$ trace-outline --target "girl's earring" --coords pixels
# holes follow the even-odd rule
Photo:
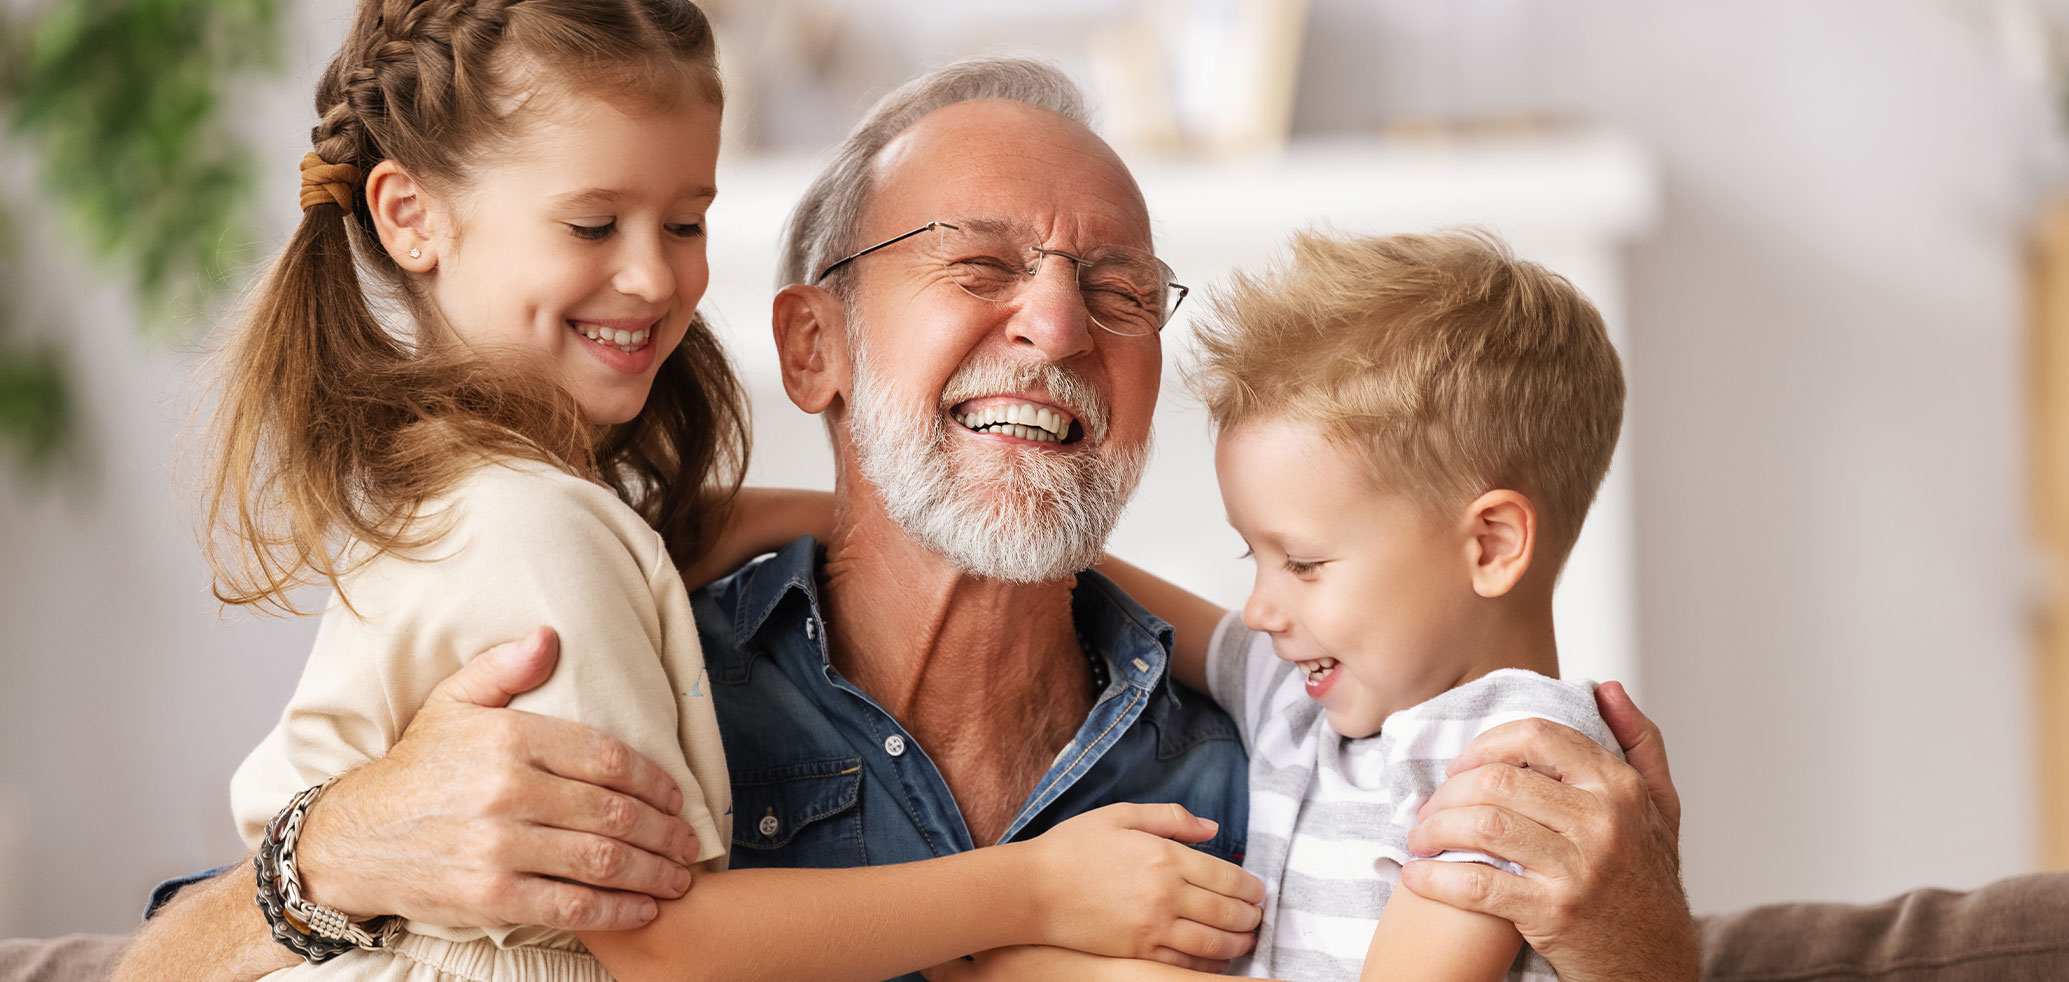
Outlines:
[[[418,248],[412,248],[409,253],[409,257],[412,259],[421,259],[421,250]]]

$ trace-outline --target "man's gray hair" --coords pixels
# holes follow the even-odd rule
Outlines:
[[[872,189],[872,164],[883,148],[928,113],[959,102],[989,99],[1014,101],[1052,111],[1082,125],[1090,126],[1082,92],[1065,74],[1049,64],[1024,58],[984,57],[959,61],[914,79],[880,99],[865,118],[838,147],[834,157],[811,184],[793,211],[784,241],[778,287],[808,282],[829,264],[853,251],[862,213]]]

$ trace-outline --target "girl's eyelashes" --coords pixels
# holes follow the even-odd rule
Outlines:
[[[1250,560],[1255,558],[1254,550],[1250,548],[1246,548],[1237,558],[1240,560]]]
[[[618,223],[614,220],[600,225],[588,225],[576,223],[566,223],[571,231],[576,237],[589,241],[599,241],[607,238],[615,232]],[[677,238],[690,239],[701,237],[704,233],[702,223],[670,223],[664,226],[668,234]]]
[[[1319,561],[1306,561],[1288,557],[1284,562],[1283,566],[1287,572],[1297,576],[1306,576],[1318,571],[1323,562]]]

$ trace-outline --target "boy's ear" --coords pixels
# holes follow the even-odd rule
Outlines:
[[[393,159],[378,163],[367,176],[365,194],[371,216],[383,247],[395,263],[405,270],[417,273],[429,272],[438,265],[438,216],[424,188]]]
[[[1507,595],[1520,582],[1530,567],[1537,542],[1538,523],[1534,506],[1526,496],[1512,490],[1498,489],[1482,495],[1469,506],[1467,512],[1468,533],[1467,550],[1475,593],[1483,597],[1492,598]]]
[[[850,361],[846,345],[845,311],[839,299],[823,288],[794,283],[780,291],[772,302],[772,326],[784,386],[792,402],[807,413],[820,414],[844,404],[850,390]]]

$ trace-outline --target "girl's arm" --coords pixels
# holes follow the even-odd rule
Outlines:
[[[937,965],[922,972],[928,982],[1051,982],[1062,978],[1077,982],[1207,982],[1225,977],[1217,972],[1203,971],[1200,966],[1185,967],[1149,960],[1108,957],[1048,946],[1021,946],[977,953],[972,960],[957,960]]]
[[[664,903],[655,922],[635,932],[583,932],[581,940],[624,982],[690,978],[756,979],[872,982],[995,946],[1046,943],[1142,957],[1167,949],[1205,958],[1227,958],[1248,949],[1263,886],[1238,868],[1178,844],[1211,838],[1214,823],[1194,818],[1176,805],[1119,804],[1076,817],[1037,838],[914,863],[835,870],[754,869],[702,874],[682,899]]]
[[[1498,917],[1463,910],[1419,896],[1404,886],[1395,886],[1383,910],[1361,973],[1361,982],[1390,982],[1394,980],[1433,980],[1437,982],[1495,982],[1505,977],[1521,946],[1522,938],[1513,923]]]
[[[1173,676],[1186,686],[1200,692],[1207,692],[1207,648],[1215,629],[1227,610],[1184,589],[1114,557],[1106,556],[1094,569],[1108,577],[1152,613],[1171,624],[1175,633],[1172,667]]]
[[[824,542],[830,535],[833,519],[833,498],[829,492],[790,489],[747,487],[741,489],[733,501],[725,526],[709,550],[682,566],[681,573],[686,586],[694,591],[726,575],[757,556],[778,550],[803,535],[812,535]]]

